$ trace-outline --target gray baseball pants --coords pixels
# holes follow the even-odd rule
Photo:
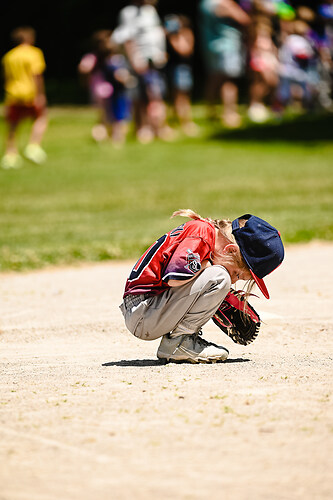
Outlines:
[[[215,265],[207,268],[201,272],[197,278],[178,287],[171,287],[161,294],[154,296],[141,295],[125,297],[124,301],[120,306],[128,330],[137,337],[144,340],[154,340],[170,332],[173,337],[185,334],[193,334],[198,332],[203,325],[211,319],[220,304],[224,299],[231,287],[230,275],[225,268],[219,265]]]

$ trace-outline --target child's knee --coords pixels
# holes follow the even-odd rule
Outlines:
[[[146,324],[145,323],[144,318],[141,318],[141,319],[136,326],[133,332],[132,332],[134,336],[142,340],[151,341],[163,336],[165,334],[158,329],[156,330],[148,329]]]
[[[125,311],[124,317],[126,326],[129,331],[136,337],[142,340],[154,340],[164,335],[158,331],[155,331],[151,329],[147,328],[147,323],[144,316],[139,317],[139,319],[134,315],[129,313]]]

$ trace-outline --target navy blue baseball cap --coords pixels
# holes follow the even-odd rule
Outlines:
[[[251,214],[246,214],[232,221],[232,232],[240,249],[241,254],[249,268],[253,278],[264,295],[268,300],[269,294],[263,279],[267,275],[269,274],[280,265],[284,257],[284,249],[280,234],[278,230],[265,221]],[[239,219],[246,219],[246,224],[241,228],[239,224]]]

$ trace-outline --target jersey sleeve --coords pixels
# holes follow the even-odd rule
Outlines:
[[[200,237],[196,238],[190,237],[184,239],[177,247],[170,260],[162,276],[162,281],[167,282],[170,280],[176,280],[185,281],[191,278],[201,270],[201,262],[206,259],[210,258],[211,250],[208,244]]]
[[[45,71],[46,67],[45,59],[44,56],[43,52],[39,49],[35,47],[35,51],[31,62],[31,69],[33,74],[36,75],[40,75]]]

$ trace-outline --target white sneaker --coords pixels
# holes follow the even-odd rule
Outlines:
[[[39,165],[45,162],[47,158],[47,156],[44,150],[37,144],[32,143],[27,145],[24,151],[24,156],[31,161],[36,164]]]
[[[1,167],[4,169],[17,169],[21,167],[22,165],[22,159],[19,154],[10,152],[11,153],[6,153],[3,157],[1,161]]]
[[[169,361],[188,361],[194,363],[207,363],[226,360],[228,356],[229,352],[226,348],[207,341],[199,336],[202,332],[196,333],[198,334],[184,335],[173,338],[168,334],[163,336],[157,352],[157,358]]]
[[[251,121],[255,123],[265,123],[270,118],[270,114],[268,110],[263,104],[259,103],[253,103],[248,109],[248,115]]]
[[[138,141],[142,144],[147,144],[153,141],[154,139],[154,133],[151,128],[147,126],[142,126],[137,132],[136,136]]]
[[[106,127],[102,124],[96,124],[92,129],[91,133],[92,137],[96,142],[100,142],[105,140],[108,139],[108,132]]]

